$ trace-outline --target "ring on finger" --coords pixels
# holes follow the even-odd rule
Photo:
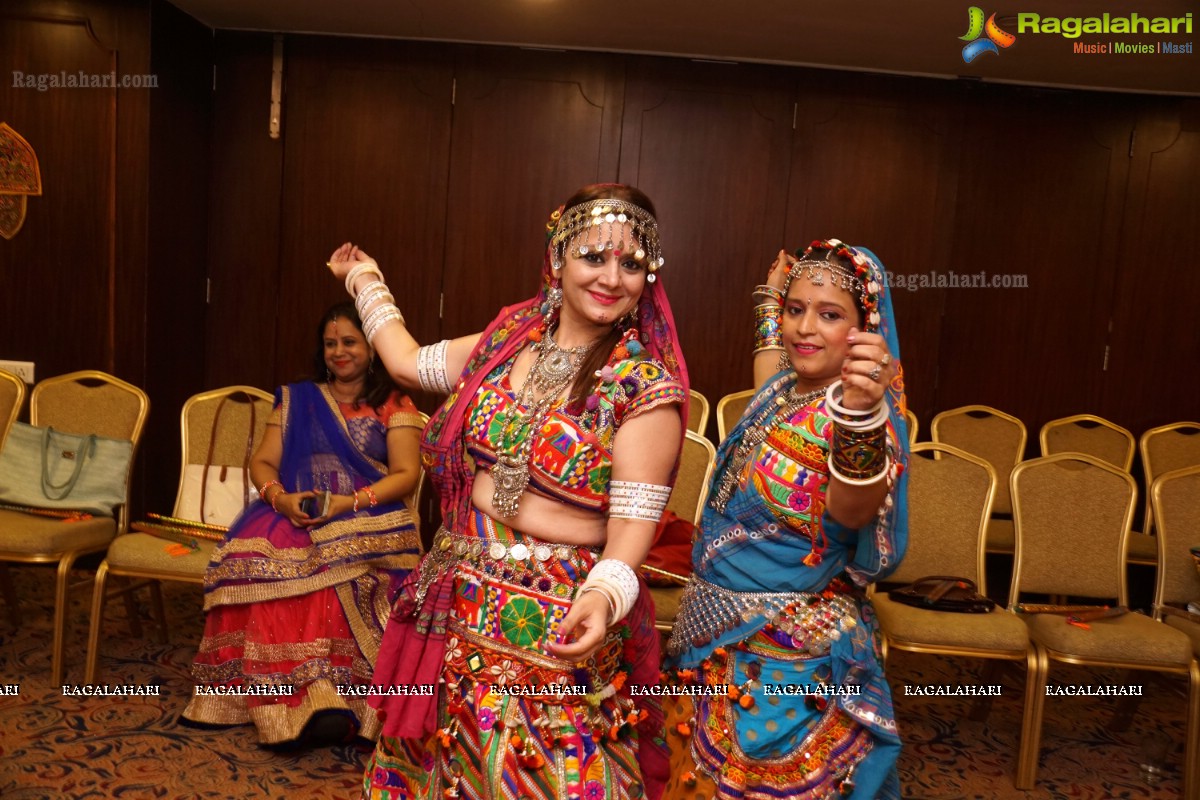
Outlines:
[[[879,362],[880,366],[885,367],[889,365],[892,359],[890,353],[885,352]]]
[[[868,377],[873,381],[878,381],[880,377],[881,373],[881,365],[877,365],[868,373]]]

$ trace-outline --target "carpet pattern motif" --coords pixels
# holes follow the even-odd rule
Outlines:
[[[257,746],[253,729],[194,730],[176,721],[192,691],[189,667],[202,631],[200,587],[164,584],[170,643],[158,644],[148,621],[143,639],[130,636],[123,602],[109,602],[102,634],[98,682],[104,685],[158,686],[159,696],[96,697],[63,695],[62,687],[49,685],[53,576],[46,568],[9,566],[21,604],[19,629],[0,621],[0,688],[19,684],[19,695],[0,695],[0,797],[9,800],[132,798],[207,800],[287,798],[357,799],[368,748],[354,743],[278,752]],[[1013,788],[1024,676],[1017,667],[986,681],[1004,686],[985,722],[968,720],[972,698],[904,695],[905,685],[980,683],[981,663],[895,652],[889,667],[904,746],[899,767],[905,797],[916,800],[1064,798],[1087,800],[1179,798],[1182,794],[1182,755],[1186,729],[1186,680],[1053,665],[1050,680],[1067,684],[1145,684],[1145,695],[1127,731],[1107,729],[1119,698],[1047,697],[1037,789],[1026,792]],[[694,786],[685,786],[681,776],[695,769],[675,725],[691,715],[687,700],[667,701],[673,773],[666,800],[709,800],[712,787],[701,776]],[[68,618],[66,683],[82,683],[89,600],[73,602]],[[1160,740],[1167,750],[1163,780],[1155,786],[1144,783],[1139,766],[1145,748]]]

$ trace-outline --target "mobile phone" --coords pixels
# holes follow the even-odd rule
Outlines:
[[[327,515],[329,510],[331,499],[331,491],[325,490],[320,495],[307,497],[302,500],[300,506],[300,510],[310,518],[321,518]]]

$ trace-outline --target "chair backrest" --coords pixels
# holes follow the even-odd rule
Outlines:
[[[1010,603],[1015,603],[1020,592],[1071,595],[1093,598],[1116,598],[1120,605],[1127,604],[1126,551],[1138,490],[1131,475],[1095,457],[1077,453],[1062,453],[1025,461],[1015,467],[1010,478],[1016,534],[1015,564]]]
[[[908,507],[909,535],[907,551],[899,567],[887,580],[908,583],[929,575],[945,575],[968,578],[976,582],[981,593],[986,593],[984,565],[986,531],[996,490],[996,472],[986,460],[949,445],[925,442],[912,446],[908,469]]]
[[[1150,490],[1150,500],[1157,520],[1159,543],[1159,583],[1155,603],[1185,603],[1200,599],[1200,575],[1190,551],[1191,547],[1200,546],[1200,465],[1168,472],[1155,479]]]
[[[952,445],[988,461],[996,471],[997,489],[993,508],[994,512],[1008,514],[1013,511],[1009,490],[1009,477],[1013,467],[1022,459],[1027,439],[1026,426],[1017,418],[991,407],[982,405],[969,405],[942,412],[933,418],[930,429],[932,441]]]
[[[718,403],[716,411],[719,441],[723,441],[739,420],[756,391],[751,389],[725,395]]]
[[[905,413],[908,430],[908,435],[909,445],[916,444],[919,427],[919,421],[914,412],[906,408]]]
[[[667,508],[679,517],[699,525],[701,513],[707,496],[716,458],[716,449],[708,439],[688,430],[683,445],[679,468],[672,493],[668,501]]]
[[[241,468],[245,462],[247,451],[252,455],[261,442],[273,405],[273,395],[251,386],[230,386],[197,394],[186,400],[181,411],[182,453],[182,466],[174,513],[178,515],[184,499],[185,485],[184,474],[188,465],[204,465],[208,459],[210,445],[212,449],[211,464]],[[253,409],[253,429],[251,425],[252,414]],[[220,408],[220,419],[216,416]]]
[[[30,420],[33,425],[50,427],[72,434],[96,434],[105,437],[132,441],[135,457],[150,405],[149,398],[143,390],[104,372],[92,370],[85,370],[45,379],[37,384],[31,393]],[[129,485],[127,481],[126,500],[119,512],[118,531],[124,530],[128,522],[128,505]]]
[[[701,435],[705,434],[710,412],[709,402],[706,397],[694,389],[689,389],[689,398],[688,429]]]
[[[1091,455],[1124,471],[1131,470],[1135,449],[1135,440],[1131,432],[1098,416],[1083,414],[1052,420],[1041,427],[1039,438],[1042,456],[1073,452]]]
[[[1177,470],[1200,465],[1200,422],[1180,422],[1149,429],[1141,435],[1139,444],[1146,486],[1151,486],[1159,476]],[[1143,532],[1152,533],[1154,514],[1153,503],[1147,503]]]
[[[2,448],[9,429],[16,420],[23,405],[25,390],[25,383],[21,378],[7,371],[0,370],[0,448]]]

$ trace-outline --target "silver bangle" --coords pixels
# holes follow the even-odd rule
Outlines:
[[[849,478],[836,470],[832,458],[830,458],[826,465],[829,472],[830,476],[845,484],[855,486],[866,486],[875,484],[885,479],[889,476],[892,464],[890,456],[885,459],[885,464],[883,469],[871,477],[862,479]]]
[[[609,486],[609,511],[608,515],[610,519],[630,519],[647,521],[657,523],[661,518],[671,494],[672,487],[646,483],[612,480]]]
[[[377,275],[380,281],[385,280],[377,264],[373,261],[365,261],[357,263],[348,273],[345,280],[346,288],[351,297],[356,297],[356,293],[353,288],[353,284],[356,279],[363,274],[368,272],[372,272]]]
[[[635,604],[640,592],[637,576],[632,567],[618,559],[605,558],[599,561],[594,565],[584,583],[581,591],[587,591],[591,587],[601,587],[610,592],[617,603],[612,622],[616,622],[624,618]]]
[[[391,321],[398,321],[401,325],[405,325],[403,316],[394,305],[388,304],[379,308],[370,315],[369,322],[364,322],[363,328],[365,336],[369,344],[373,345],[375,337],[382,328]]]
[[[423,390],[444,395],[449,395],[452,389],[447,372],[446,359],[449,339],[430,345],[423,346],[418,349],[417,364],[417,371],[418,383]]]
[[[874,429],[885,424],[889,416],[886,404],[882,398],[874,407],[861,411],[848,409],[841,404],[843,385],[842,381],[838,380],[829,386],[826,391],[826,406],[832,418],[840,424],[849,429],[858,431]]]

